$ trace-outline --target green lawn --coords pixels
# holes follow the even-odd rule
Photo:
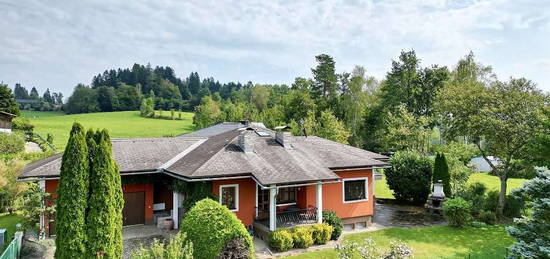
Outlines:
[[[64,149],[72,123],[76,121],[80,123],[86,128],[91,128],[108,129],[111,137],[152,137],[173,136],[193,130],[193,122],[192,124],[193,113],[187,112],[182,113],[183,120],[172,120],[145,118],[140,116],[138,111],[111,112],[67,115],[60,112],[48,112],[22,111],[22,116],[30,119],[31,124],[35,125],[35,132],[45,138],[48,133],[54,135],[54,146],[60,151]]]
[[[471,184],[475,182],[479,182],[484,183],[489,190],[500,190],[500,181],[497,176],[492,176],[486,173],[473,173],[470,177],[467,184]],[[392,199],[394,198],[392,192],[387,185],[385,177],[384,176],[381,180],[377,180],[375,184],[375,193],[377,198],[385,198]],[[526,180],[527,179],[508,179],[507,193],[509,193],[514,189],[521,187]]]
[[[8,244],[9,240],[11,240],[15,232],[16,227],[14,226],[18,223],[22,223],[23,221],[22,217],[16,214],[8,215],[10,214],[0,214],[0,229],[7,229],[7,234],[8,232],[6,244]],[[3,249],[3,247],[1,243],[0,245],[0,251],[4,250]]]
[[[397,240],[402,240],[412,247],[415,258],[470,258],[489,258],[505,258],[507,248],[513,243],[513,239],[506,233],[503,226],[492,226],[485,228],[473,228],[469,227],[461,229],[457,229],[446,226],[434,226],[430,227],[408,228],[394,228],[370,232],[347,235],[344,239],[356,242],[361,242],[366,238],[371,237],[380,247],[387,248],[390,241]],[[324,250],[311,252],[284,258],[293,259],[306,259],[337,258],[337,252],[333,249],[328,249]]]

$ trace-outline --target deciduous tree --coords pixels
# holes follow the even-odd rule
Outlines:
[[[449,138],[466,137],[476,145],[482,156],[492,168],[493,173],[499,177],[501,184],[497,213],[502,216],[507,188],[507,180],[513,172],[514,160],[520,158],[527,149],[528,144],[533,142],[538,135],[544,132],[544,128],[539,117],[542,109],[547,104],[547,97],[540,92],[530,80],[523,79],[512,79],[508,82],[497,82],[487,85],[481,80],[453,80],[440,96],[438,108],[444,125],[443,132]],[[498,162],[491,160],[488,156],[494,156],[498,158]]]

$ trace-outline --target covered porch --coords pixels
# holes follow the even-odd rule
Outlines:
[[[289,185],[271,185],[267,187],[256,184],[256,199],[255,216],[253,226],[255,234],[261,239],[266,240],[270,232],[278,228],[288,228],[303,225],[322,223],[323,219],[322,213],[323,209],[323,186],[327,182],[317,182],[313,183],[308,183]]]

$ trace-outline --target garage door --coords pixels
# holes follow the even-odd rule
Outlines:
[[[123,220],[123,224],[124,226],[144,224],[145,222],[145,192],[130,192],[124,193],[124,197]]]

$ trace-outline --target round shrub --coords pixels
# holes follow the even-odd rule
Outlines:
[[[333,227],[333,230],[331,236],[331,240],[337,240],[340,236],[343,230],[343,224],[342,220],[338,217],[334,211],[323,211],[323,223],[325,223]]]
[[[293,246],[293,237],[291,233],[286,229],[279,229],[270,233],[268,242],[269,242],[270,247],[277,251],[282,252],[290,250]]]
[[[295,227],[292,234],[294,245],[295,247],[300,248],[306,248],[310,247],[313,243],[312,233],[310,229],[306,227]]]
[[[213,200],[206,198],[196,203],[186,215],[181,224],[181,228],[188,236],[194,247],[194,258],[201,259],[205,259],[218,258],[221,252],[229,242],[234,242],[235,239],[242,238],[241,242],[248,250],[249,258],[252,258],[254,254],[253,242],[251,237],[244,226],[236,216],[224,206]]]
[[[328,243],[328,242],[331,238],[332,233],[333,231],[333,227],[325,223],[321,223],[323,224],[316,224],[312,226],[311,225],[312,237],[313,239],[315,244],[322,245]]]
[[[0,154],[15,154],[23,151],[24,149],[25,141],[20,135],[14,134],[6,134],[0,133]]]
[[[497,219],[496,216],[495,212],[490,211],[482,210],[479,214],[477,218],[478,220],[487,224],[492,225],[496,224]]]
[[[386,169],[385,174],[389,188],[392,190],[396,200],[403,202],[409,202],[415,204],[424,204],[431,192],[432,172],[432,161],[427,157],[421,156],[419,153],[411,151],[396,152],[391,158],[390,161],[391,168]]]
[[[461,198],[453,198],[455,199],[450,199],[444,202],[443,207],[443,214],[445,218],[448,222],[450,226],[459,227],[463,226],[469,222],[471,215],[471,204],[463,199]]]

